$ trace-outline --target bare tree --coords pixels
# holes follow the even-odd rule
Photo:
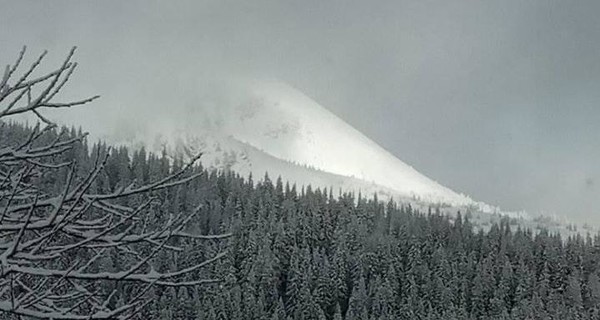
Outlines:
[[[91,193],[91,186],[103,171],[108,155],[97,155],[95,166],[86,174],[77,176],[76,163],[56,161],[84,137],[57,138],[47,144],[42,137],[57,126],[41,113],[46,109],[81,106],[96,100],[98,96],[65,103],[53,101],[69,80],[77,65],[72,60],[74,47],[63,62],[57,69],[42,76],[34,77],[47,52],[43,52],[27,69],[21,68],[26,51],[24,47],[14,64],[7,65],[0,80],[0,122],[18,114],[34,114],[40,121],[27,140],[16,145],[0,140],[0,311],[18,318],[85,319],[124,319],[134,317],[148,304],[147,293],[152,286],[195,286],[219,281],[215,279],[198,279],[191,281],[187,277],[223,257],[223,251],[208,259],[175,271],[160,273],[151,265],[158,252],[165,250],[182,250],[169,240],[178,236],[199,241],[224,239],[230,234],[210,235],[194,235],[185,231],[186,223],[194,216],[194,212],[172,215],[158,230],[150,230],[143,224],[145,214],[156,200],[151,196],[155,191],[187,183],[199,175],[189,173],[197,157],[181,170],[161,180],[140,186],[132,184],[109,194]],[[39,178],[58,170],[68,170],[62,191],[51,193],[36,183]],[[111,251],[127,258],[117,270],[109,271],[98,268],[98,262]],[[115,302],[116,289],[108,292],[99,288],[114,287],[114,283],[127,283],[131,288],[125,301]],[[124,206],[120,200],[129,197],[143,200],[138,206]],[[102,287],[105,282],[112,285]]]

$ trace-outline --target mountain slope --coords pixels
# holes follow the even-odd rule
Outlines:
[[[245,87],[245,93],[233,103],[223,104],[208,109],[200,105],[189,113],[187,123],[149,127],[125,141],[112,139],[112,142],[143,145],[156,152],[161,152],[164,147],[171,153],[182,153],[187,154],[203,152],[202,162],[204,166],[218,169],[233,170],[243,175],[252,174],[260,179],[267,171],[271,177],[281,176],[284,180],[301,185],[310,185],[366,194],[378,193],[383,198],[392,198],[459,207],[467,206],[476,210],[490,213],[497,212],[497,208],[474,201],[469,197],[451,190],[430,179],[403,162],[307,96],[285,84],[273,81],[261,81]]]
[[[471,199],[455,192],[422,175],[410,166],[406,164],[308,97],[296,90],[284,84],[276,82],[263,82],[254,85],[251,90],[251,100],[236,107],[233,114],[223,125],[223,129],[234,138],[253,146],[277,158],[295,162],[339,175],[349,176],[377,184],[396,191],[400,194],[410,197],[417,197],[430,202],[440,202],[456,205],[466,205],[474,203]]]

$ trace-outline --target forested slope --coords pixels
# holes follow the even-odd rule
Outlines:
[[[182,252],[164,252],[154,257],[155,268],[160,271],[181,269],[195,259],[204,259],[226,247],[227,257],[197,273],[223,279],[221,283],[209,286],[151,289],[152,302],[140,316],[145,319],[600,319],[600,236],[579,236],[563,239],[557,234],[524,230],[505,221],[492,227],[489,232],[475,232],[466,214],[452,218],[432,211],[421,212],[394,202],[382,203],[375,198],[348,194],[332,194],[330,190],[314,190],[310,187],[290,186],[280,179],[273,181],[266,176],[257,183],[232,172],[210,172],[195,166],[194,172],[204,172],[200,177],[180,186],[156,193],[157,205],[144,219],[148,225],[159,225],[167,220],[169,214],[199,208],[198,213],[189,224],[188,231],[200,234],[216,234],[233,230],[233,237],[226,242],[176,243],[186,249]],[[97,191],[110,192],[133,181],[146,183],[159,179],[182,166],[182,161],[162,155],[146,154],[145,150],[111,149],[102,144],[87,145],[85,141],[62,156],[77,161],[81,174],[91,168],[97,156],[111,152],[105,170],[93,187]],[[31,129],[16,124],[4,123],[0,129],[0,140],[17,142],[27,137]],[[57,169],[53,175],[40,178],[42,189],[57,193],[66,176],[65,170]],[[104,266],[109,269],[120,263],[121,255],[103,257]],[[63,137],[78,136],[77,130],[64,130]],[[127,284],[118,287],[118,296],[127,295]],[[46,138],[52,141],[60,132],[55,130]],[[143,201],[135,198],[126,201]]]

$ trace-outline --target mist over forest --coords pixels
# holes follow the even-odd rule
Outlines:
[[[279,319],[284,320],[431,319],[490,320],[529,319],[600,319],[600,216],[598,208],[600,169],[600,62],[599,1],[586,0],[575,3],[509,1],[472,3],[401,1],[362,2],[326,1],[180,1],[169,3],[152,0],[85,2],[62,0],[48,2],[0,0],[0,320],[59,319]]]
[[[385,1],[375,5],[334,1],[304,4],[264,1],[243,4],[236,1],[178,1],[175,5],[152,1],[81,3],[59,0],[52,3],[6,2],[0,15],[1,61],[11,61],[21,46],[27,44],[33,50],[50,49],[49,60],[59,61],[70,46],[77,45],[82,71],[64,94],[100,94],[104,98],[91,107],[63,114],[57,120],[85,125],[92,135],[111,133],[138,123],[170,126],[174,123],[201,121],[186,116],[192,109],[221,106],[243,92],[237,84],[259,79],[277,79],[299,89],[407,163],[446,186],[511,211],[556,214],[583,223],[598,220],[595,198],[598,194],[598,119],[599,32],[594,13],[598,11],[598,2],[585,0],[573,6],[560,1],[537,3],[516,1],[469,4],[444,2]]]

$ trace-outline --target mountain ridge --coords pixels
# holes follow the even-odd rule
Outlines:
[[[142,145],[155,152],[160,152],[166,148],[171,154],[197,152],[203,152],[202,164],[215,169],[231,169],[243,175],[251,173],[255,176],[262,176],[265,172],[302,185],[310,184],[345,189],[350,192],[387,194],[388,198],[416,200],[425,203],[471,208],[488,213],[498,213],[499,208],[475,201],[466,195],[454,191],[423,175],[411,166],[405,163],[306,95],[286,84],[277,80],[255,81],[245,87],[245,94],[236,102],[206,110],[195,111],[194,117],[202,118],[202,124],[192,125],[154,127],[144,134],[139,134],[125,141],[112,139],[112,142]],[[321,174],[295,169],[293,164],[317,169]]]

